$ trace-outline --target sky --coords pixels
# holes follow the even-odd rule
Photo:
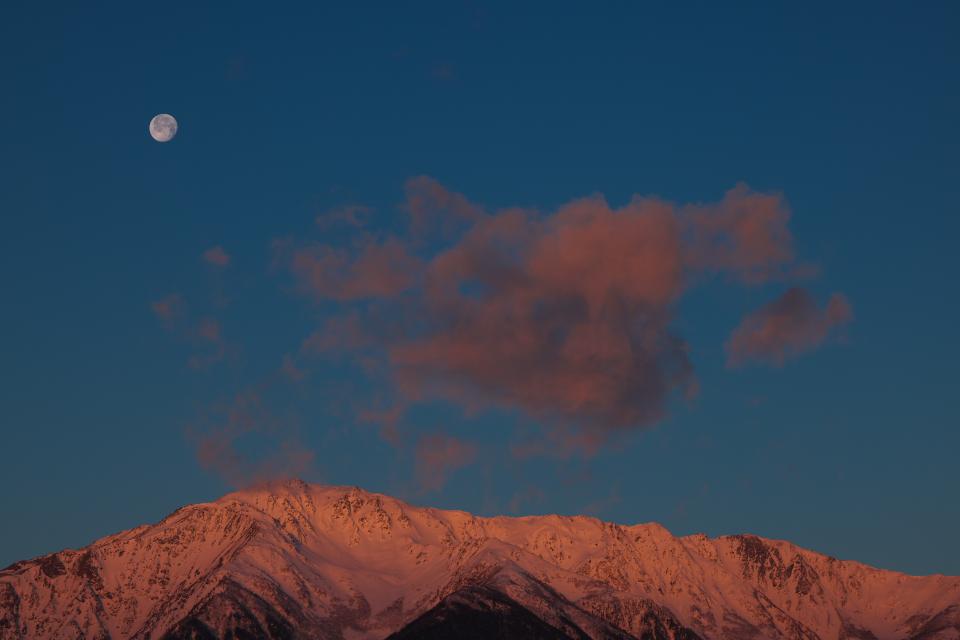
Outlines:
[[[0,565],[91,541],[255,482],[288,476],[388,493],[415,503],[484,514],[584,513],[621,523],[660,522],[676,534],[748,532],[793,542],[824,553],[914,574],[960,574],[960,509],[956,249],[960,192],[960,13],[955,3],[804,3],[612,3],[599,9],[581,4],[460,2],[269,8],[234,2],[229,11],[201,3],[16,3],[0,22],[3,140],[0,150],[0,280],[5,301],[0,319]],[[176,116],[180,132],[167,144],[151,140],[146,125],[159,112]]]

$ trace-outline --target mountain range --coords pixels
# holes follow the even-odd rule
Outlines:
[[[137,527],[99,540],[86,547],[18,562],[0,571],[0,639],[113,639],[316,638],[325,640],[479,638],[701,640],[923,640],[960,638],[960,577],[936,576],[914,577],[812,552],[786,542],[749,535],[676,537],[656,523],[625,526],[583,516],[478,517],[465,512],[413,506],[395,498],[358,489],[290,481],[231,493],[213,502],[182,507],[156,524]]]

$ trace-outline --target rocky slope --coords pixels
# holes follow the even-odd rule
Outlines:
[[[675,537],[658,524],[623,526],[585,517],[480,518],[464,512],[415,507],[392,498],[356,489],[291,483],[230,494],[215,502],[184,507],[158,523],[106,537],[81,550],[69,550],[12,565],[0,572],[0,640],[28,638],[451,638],[503,638],[782,639],[860,640],[960,638],[960,577],[911,577],[817,554],[784,542],[749,536]]]

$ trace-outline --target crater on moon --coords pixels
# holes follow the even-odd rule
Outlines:
[[[178,129],[178,124],[175,118],[171,115],[163,113],[155,116],[151,119],[149,126],[149,131],[152,138],[159,142],[167,142],[174,138]]]

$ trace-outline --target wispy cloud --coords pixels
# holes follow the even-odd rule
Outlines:
[[[268,396],[276,380],[271,379],[264,383],[246,388],[227,402],[214,405],[189,426],[187,436],[194,444],[198,461],[202,467],[214,472],[229,485],[236,487],[248,486],[270,480],[299,477],[314,469],[315,454],[300,441],[295,424],[280,418],[270,411]],[[244,442],[256,436],[268,444],[252,448],[243,446]]]
[[[187,360],[188,366],[195,369],[205,369],[221,361],[227,353],[227,346],[223,338],[221,322],[215,318],[208,316],[197,317],[191,313],[182,295],[174,293],[150,303],[150,309],[166,331],[192,347],[192,351]]]
[[[329,298],[341,301],[394,296],[411,287],[421,268],[419,260],[409,253],[405,245],[397,239],[388,239],[383,242],[372,242],[364,246],[357,255],[352,255],[349,251],[321,244],[317,244],[293,249],[285,260],[290,269],[301,283],[303,290],[318,298]]]
[[[341,225],[347,225],[356,228],[364,227],[368,222],[369,216],[373,213],[373,209],[369,206],[358,204],[347,204],[326,211],[317,217],[315,221],[319,228],[324,229]]]
[[[173,293],[150,303],[150,308],[154,315],[163,323],[165,327],[169,327],[183,315],[185,311],[185,305],[182,296],[178,293]]]
[[[475,458],[477,450],[474,444],[440,433],[422,436],[417,443],[415,451],[416,476],[421,488],[425,491],[437,491],[443,487],[449,474],[454,471],[467,465]]]
[[[835,292],[823,307],[819,307],[811,294],[804,289],[795,287],[789,289],[780,297],[746,316],[733,332],[726,345],[729,366],[738,366],[750,361],[763,362],[780,366],[789,358],[814,349],[822,344],[836,328],[848,323],[853,319],[852,307],[846,297]]]
[[[201,258],[208,264],[218,268],[225,268],[231,264],[231,256],[219,244],[204,251]]]

